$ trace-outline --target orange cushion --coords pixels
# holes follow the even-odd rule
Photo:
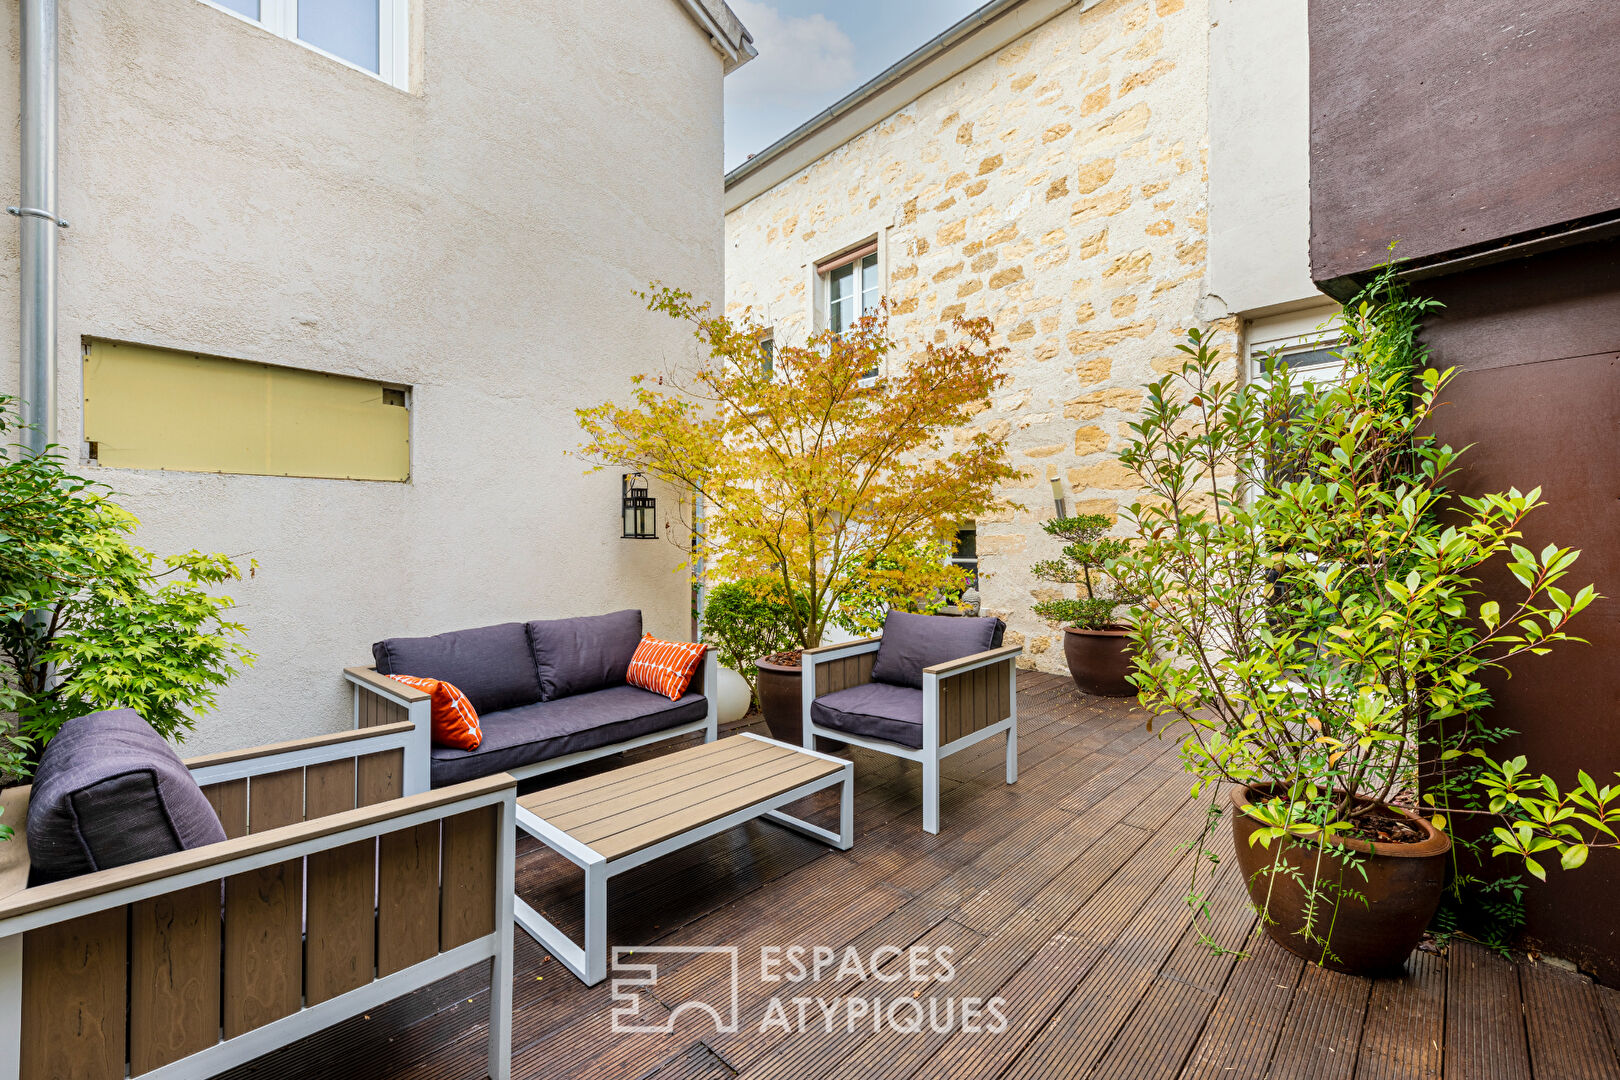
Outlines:
[[[633,656],[627,674],[627,683],[661,694],[675,701],[683,696],[707,646],[701,643],[671,642],[644,635]]]
[[[467,697],[452,683],[435,679],[391,674],[389,677],[426,692],[431,696],[431,740],[434,745],[471,751],[479,747],[483,738],[478,716]]]

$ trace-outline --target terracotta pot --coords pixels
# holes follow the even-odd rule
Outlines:
[[[1077,687],[1085,693],[1109,697],[1135,697],[1138,689],[1125,678],[1132,670],[1130,631],[1125,626],[1111,625],[1101,629],[1064,628],[1064,651],[1070,673]]]
[[[1278,945],[1324,967],[1349,974],[1374,975],[1398,971],[1421,940],[1441,900],[1452,841],[1423,818],[1397,808],[1386,808],[1422,829],[1425,839],[1414,843],[1380,844],[1354,839],[1335,840],[1327,853],[1300,843],[1273,839],[1270,850],[1248,839],[1262,825],[1242,810],[1249,803],[1253,789],[1233,786],[1231,793],[1233,830],[1238,864],[1257,909],[1269,904],[1265,930]],[[1331,891],[1319,901],[1315,933],[1328,939],[1326,956],[1321,941],[1309,941],[1300,933],[1305,923],[1305,891],[1289,871],[1267,872],[1275,859],[1300,873],[1307,884],[1315,873],[1319,891],[1335,883],[1365,896],[1366,902],[1350,897],[1340,899],[1334,912]],[[1365,879],[1331,849],[1355,851]]]
[[[780,741],[797,746],[803,746],[803,710],[801,692],[801,667],[773,663],[766,659],[756,660],[757,680],[756,686],[762,712],[772,737]]]

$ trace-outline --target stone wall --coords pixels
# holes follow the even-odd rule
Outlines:
[[[814,326],[814,268],[817,261],[877,234],[895,336],[913,341],[943,337],[952,317],[988,315],[1012,353],[1013,379],[974,423],[1007,438],[1024,479],[1003,492],[1014,508],[979,521],[983,610],[1007,619],[1030,667],[1065,671],[1059,632],[1030,614],[1031,603],[1053,592],[1029,574],[1033,562],[1059,552],[1039,524],[1054,515],[1049,477],[1062,477],[1071,512],[1114,512],[1133,501],[1137,479],[1115,459],[1142,398],[1142,386],[1181,360],[1174,347],[1186,328],[1224,311],[1205,304],[1207,16],[1204,0],[1109,0],[1068,9],[727,216],[727,308],[773,325],[778,343],[799,342]],[[1233,327],[1220,321],[1218,341],[1232,343]]]

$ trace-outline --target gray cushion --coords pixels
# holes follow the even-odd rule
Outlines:
[[[480,715],[540,701],[541,690],[524,626],[514,622],[417,638],[392,638],[373,644],[373,655],[378,673],[407,675],[444,680],[460,689]]]
[[[931,616],[891,611],[886,616],[880,644],[874,661],[871,678],[875,682],[922,689],[922,668],[989,650],[999,641],[1003,627],[999,619],[988,617]]]
[[[811,704],[812,721],[821,726],[891,742],[920,750],[924,742],[922,732],[924,696],[922,690],[875,682],[855,686],[816,698]]]
[[[45,748],[36,771],[27,815],[27,842],[32,865],[31,883],[41,884],[224,841],[227,837],[215,812],[171,746],[131,708],[92,713],[67,722]]]
[[[629,666],[642,635],[642,616],[639,610],[627,609],[604,615],[527,623],[534,665],[538,673],[542,701],[548,701],[625,684]]]
[[[705,718],[708,706],[705,697],[690,692],[677,701],[633,686],[624,685],[482,716],[483,741],[476,752],[435,746],[431,752],[431,783],[436,788],[619,742]]]

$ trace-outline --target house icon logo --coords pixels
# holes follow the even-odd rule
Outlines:
[[[739,1030],[740,970],[738,947],[734,946],[708,946],[649,945],[645,946],[614,946],[610,965],[614,976],[610,990],[615,1004],[611,1016],[612,1031],[616,1033],[671,1034],[680,1015],[686,1012],[706,1013],[711,1019],[716,1033],[734,1033]],[[713,988],[678,1003],[670,1003],[670,1015],[656,1022],[648,1022],[642,1011],[644,999],[636,988],[657,986],[660,971],[657,959],[661,956],[690,958],[682,968],[683,972],[690,964],[700,964],[705,986]],[[716,977],[726,975],[722,984]]]

